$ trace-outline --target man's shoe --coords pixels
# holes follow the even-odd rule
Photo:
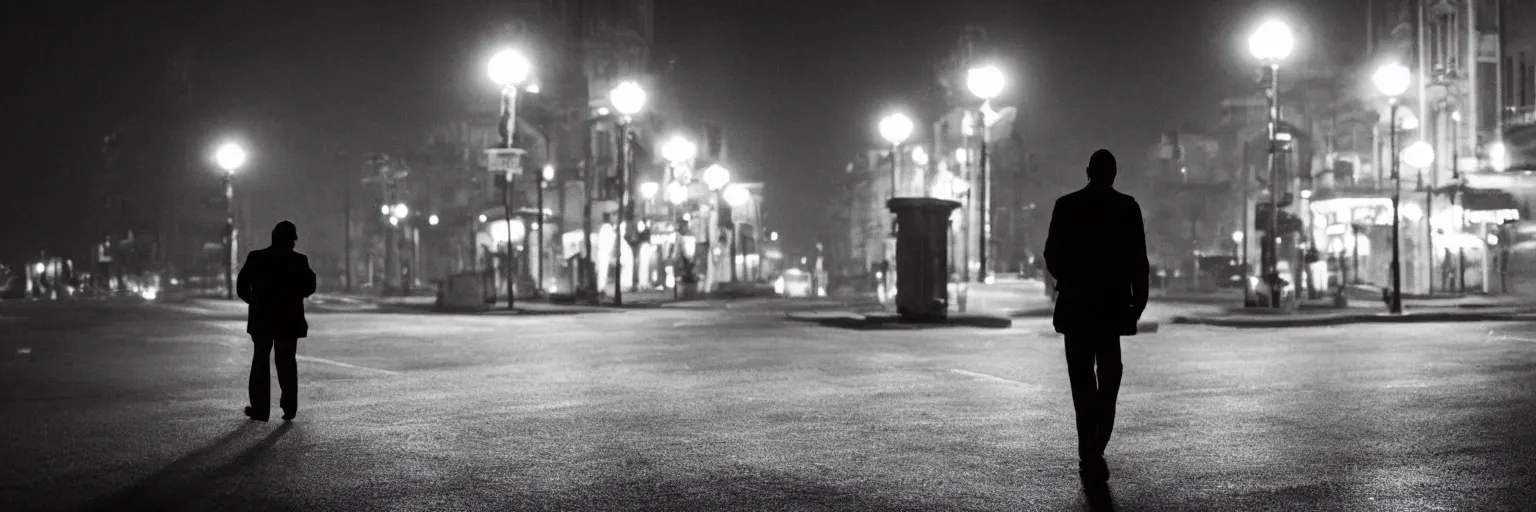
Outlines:
[[[285,421],[290,421],[294,419],[296,415],[296,410],[286,410],[281,418]]]
[[[1101,457],[1094,460],[1080,461],[1080,477],[1085,487],[1096,485],[1101,485],[1107,482],[1109,475],[1106,461]]]
[[[265,422],[269,421],[269,417],[266,415],[262,415],[258,416],[254,408],[250,406],[246,406],[244,409],[244,415],[254,420]]]

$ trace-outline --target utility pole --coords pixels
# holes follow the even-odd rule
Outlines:
[[[349,293],[353,292],[352,251],[352,202],[353,177],[348,171],[344,176],[344,188],[343,215],[344,219],[343,242],[343,260],[344,265],[343,288],[345,292]]]

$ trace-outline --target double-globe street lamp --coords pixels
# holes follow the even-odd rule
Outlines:
[[[1290,55],[1295,45],[1294,37],[1288,25],[1278,20],[1270,20],[1261,24],[1248,40],[1250,53],[1265,64],[1267,71],[1266,93],[1268,98],[1268,136],[1267,163],[1269,178],[1270,206],[1270,225],[1264,243],[1273,247],[1264,263],[1264,277],[1270,288],[1270,307],[1280,308],[1281,291],[1278,267],[1281,236],[1279,230],[1279,198],[1282,192],[1278,178],[1277,160],[1280,152],[1278,137],[1280,118],[1278,75],[1280,63]]]
[[[991,236],[990,192],[991,194],[987,140],[989,136],[987,114],[991,109],[990,101],[998,96],[1003,90],[1005,83],[1004,75],[1000,68],[990,65],[985,65],[971,68],[967,71],[966,85],[970,92],[982,101],[976,116],[979,136],[978,149],[977,175],[980,221],[978,257],[979,268],[977,277],[983,282],[990,282],[991,277],[988,273],[988,246]]]
[[[900,147],[912,133],[914,128],[914,123],[909,117],[901,113],[892,113],[880,119],[878,125],[879,135],[891,145],[891,198],[897,197],[898,169],[900,157]]]
[[[226,295],[227,300],[235,300],[234,268],[236,264],[235,243],[236,238],[233,179],[234,175],[246,163],[247,155],[245,151],[238,143],[228,142],[219,146],[214,153],[214,162],[223,172],[222,178],[226,203],[225,233],[225,273]]]
[[[630,180],[633,164],[630,148],[630,134],[629,129],[633,116],[639,113],[645,106],[647,99],[647,92],[635,81],[625,81],[618,84],[610,93],[610,101],[618,114],[619,153],[617,174],[618,178],[619,198],[614,233],[613,275],[614,283],[614,305],[622,305],[622,254],[624,243],[624,233],[633,216],[630,193]],[[638,282],[638,265],[636,265],[634,281]]]
[[[1402,313],[1400,250],[1401,219],[1400,208],[1401,185],[1400,168],[1401,155],[1398,150],[1398,136],[1399,126],[1397,113],[1399,109],[1399,97],[1406,92],[1411,83],[1411,72],[1405,67],[1395,62],[1385,65],[1372,75],[1372,81],[1379,91],[1389,98],[1389,137],[1391,164],[1390,176],[1394,183],[1394,189],[1391,201],[1393,222],[1391,274],[1391,286],[1392,290],[1388,306],[1391,313],[1398,314]]]
[[[488,63],[488,73],[493,81],[500,85],[501,105],[501,115],[499,128],[502,149],[513,150],[516,128],[516,113],[518,89],[532,74],[532,64],[525,55],[513,48],[497,52]],[[507,242],[505,267],[508,309],[515,309],[514,301],[515,275],[513,271],[512,230],[512,206],[514,165],[502,170],[505,182],[502,198],[506,226]]]

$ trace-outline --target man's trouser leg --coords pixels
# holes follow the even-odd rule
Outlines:
[[[297,395],[296,348],[297,338],[276,338],[275,343],[275,361],[279,383],[281,389],[280,406],[285,412],[295,411],[297,406]]]
[[[269,359],[274,345],[273,338],[265,336],[252,336],[254,348],[249,380],[248,389],[250,404],[256,416],[265,417],[270,409],[270,380]]]
[[[1122,368],[1118,336],[1071,335],[1066,337],[1065,348],[1079,439],[1080,458],[1085,461],[1093,461],[1101,457],[1112,431]]]

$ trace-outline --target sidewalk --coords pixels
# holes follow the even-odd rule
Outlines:
[[[1385,304],[1380,301],[1351,300],[1349,306],[1344,308],[1332,307],[1331,300],[1305,301],[1295,311],[1230,306],[1200,314],[1180,315],[1172,318],[1172,323],[1248,328],[1303,327],[1369,323],[1466,322],[1505,321],[1521,320],[1530,315],[1536,315],[1536,301],[1529,297],[1468,295],[1464,297],[1440,297],[1404,298],[1403,314],[1388,314]]]

